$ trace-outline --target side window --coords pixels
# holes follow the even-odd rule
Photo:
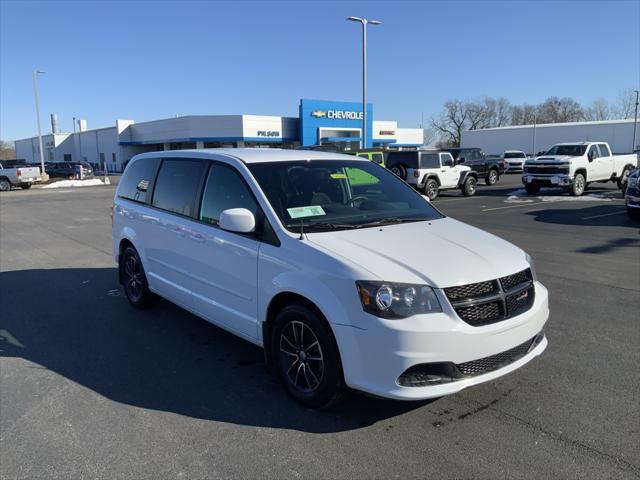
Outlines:
[[[600,155],[604,157],[606,157],[611,156],[611,152],[609,151],[609,147],[605,144],[598,144],[600,151]]]
[[[383,164],[383,160],[384,158],[382,153],[378,152],[374,153],[373,152],[371,160],[378,164]]]
[[[142,158],[128,165],[118,186],[118,196],[133,201],[144,203],[148,200],[147,195],[149,186],[156,171],[159,161],[157,158]]]
[[[420,156],[420,163],[419,168],[424,169],[431,169],[440,167],[440,162],[439,157],[437,153],[422,153]]]
[[[206,165],[205,160],[191,159],[164,159],[160,167],[154,190],[152,204],[153,206],[170,212],[188,216],[192,216],[196,193],[198,189],[203,171]]]
[[[444,153],[440,154],[441,162],[441,164],[444,168],[444,166],[453,167],[454,164],[452,156],[448,153]]]
[[[482,159],[482,154],[480,151],[474,150],[472,153],[472,157],[475,161],[476,160]]]
[[[596,145],[592,145],[589,150],[588,156],[591,156],[592,159],[595,159],[599,157],[599,151]]]
[[[212,224],[217,224],[219,220],[221,212],[227,209],[236,208],[245,208],[257,215],[258,207],[254,198],[249,188],[243,180],[239,173],[230,167],[216,164],[210,170],[205,184],[199,217],[200,220]]]

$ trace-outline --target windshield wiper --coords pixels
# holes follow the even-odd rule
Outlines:
[[[312,229],[331,230],[346,229],[357,228],[357,225],[350,224],[346,224],[327,222],[317,222],[315,223],[304,224],[302,225],[293,223],[287,225],[287,228],[292,228],[301,226],[305,229]]]
[[[363,228],[373,226],[387,225],[403,223],[415,222],[424,221],[428,221],[429,219],[421,217],[385,217],[385,218],[361,224],[354,225],[354,228]]]

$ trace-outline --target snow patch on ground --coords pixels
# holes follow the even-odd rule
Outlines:
[[[96,179],[89,179],[85,180],[64,180],[45,185],[41,187],[45,189],[58,188],[79,187],[104,185],[103,181]]]
[[[615,192],[600,194],[593,193],[584,195],[579,197],[575,197],[568,194],[562,195],[539,195],[535,197],[526,193],[526,190],[522,189],[517,189],[519,190],[512,191],[504,203],[529,203],[533,202],[534,197],[543,202],[572,201],[588,202],[591,201],[610,201],[615,198],[620,198],[620,192]]]

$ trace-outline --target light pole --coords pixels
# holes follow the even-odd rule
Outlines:
[[[367,132],[367,116],[366,93],[366,28],[368,24],[375,25],[380,25],[382,22],[375,20],[369,20],[365,18],[355,17],[351,16],[346,19],[350,21],[360,22],[362,26],[362,91],[363,115],[361,148],[366,148]]]
[[[637,123],[638,115],[639,95],[640,91],[639,90],[635,90],[636,97],[635,106],[634,122],[633,139],[632,151],[636,150],[636,139]]]
[[[37,81],[37,75],[46,73],[41,70],[36,69],[32,71],[33,79],[33,84],[35,104],[36,114],[36,118],[38,137],[40,153],[41,169],[41,176],[45,177],[44,155],[40,121],[39,101]]]

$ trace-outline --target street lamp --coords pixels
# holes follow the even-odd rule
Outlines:
[[[366,148],[367,130],[367,116],[366,93],[366,28],[368,24],[375,25],[380,25],[382,22],[375,20],[369,20],[365,18],[355,17],[347,17],[347,20],[361,23],[362,27],[362,84],[363,122],[362,131],[361,148]]]
[[[632,151],[636,150],[637,146],[636,145],[636,137],[637,123],[638,115],[639,95],[640,91],[639,90],[635,90],[636,97],[635,104],[634,125],[633,136],[633,140]]]
[[[37,129],[39,145],[40,154],[41,172],[41,176],[44,177],[45,175],[44,157],[43,144],[41,132],[40,118],[39,101],[37,81],[37,75],[46,73],[41,70],[36,69],[32,71],[33,79],[33,84],[35,104]]]

